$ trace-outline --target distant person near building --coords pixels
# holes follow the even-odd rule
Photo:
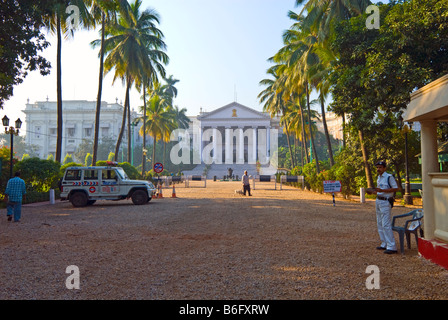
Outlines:
[[[246,192],[248,192],[248,195],[251,196],[250,185],[249,177],[247,171],[248,170],[244,171],[244,175],[242,176],[243,190],[244,195],[246,195]]]

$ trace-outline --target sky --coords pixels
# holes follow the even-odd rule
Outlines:
[[[201,108],[205,111],[211,111],[235,101],[258,111],[263,111],[257,97],[264,87],[259,85],[260,81],[268,77],[266,71],[271,65],[267,60],[282,47],[282,33],[294,23],[286,16],[289,10],[298,12],[301,8],[295,7],[295,0],[143,0],[142,9],[152,8],[158,12],[161,18],[159,29],[164,33],[170,62],[166,67],[167,74],[179,80],[177,84],[178,95],[174,102],[179,108],[186,108],[188,116],[197,116]],[[98,48],[92,49],[90,42],[101,37],[98,30],[77,31],[73,38],[66,39],[62,45],[62,74],[63,100],[82,100],[95,101],[97,96],[99,67]],[[4,110],[0,110],[0,117],[7,115],[13,123],[19,116],[25,125],[25,114],[20,111],[24,109],[28,98],[31,104],[37,101],[56,101],[56,44],[55,37],[45,31],[48,41],[52,44],[41,54],[52,63],[52,73],[47,76],[41,76],[38,71],[30,73],[21,84],[14,88],[14,94],[5,104]],[[123,102],[125,98],[125,90],[122,82],[118,79],[113,85],[113,71],[104,78],[102,100],[110,103]],[[131,96],[131,108],[137,110],[142,104],[141,95],[134,89]]]

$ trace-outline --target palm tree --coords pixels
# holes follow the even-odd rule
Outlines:
[[[276,65],[268,69],[267,73],[271,75],[274,79],[264,79],[260,81],[260,85],[264,85],[267,86],[258,96],[260,103],[264,103],[263,110],[270,113],[271,117],[281,115],[280,122],[284,125],[284,129],[287,136],[288,148],[289,148],[292,168],[295,168],[295,161],[290,142],[290,126],[287,114],[291,104],[291,100],[285,87],[284,86],[282,73],[285,69],[285,65]]]
[[[57,68],[56,72],[57,76],[57,133],[55,162],[56,161],[61,163],[62,151],[63,121],[62,90],[62,38],[63,34],[67,37],[74,34],[74,25],[70,24],[75,21],[66,21],[69,17],[66,11],[69,6],[72,5],[76,6],[79,10],[79,23],[88,28],[92,26],[92,20],[89,14],[87,5],[90,1],[72,0],[70,1],[56,1],[54,4],[53,10],[51,14],[44,16],[44,22],[49,32],[56,35],[57,39],[57,60],[56,62]]]
[[[166,83],[165,87],[164,85],[164,90],[168,96],[169,96],[173,99],[177,97],[178,91],[176,87],[174,85],[180,81],[176,79],[175,80],[171,74],[168,78],[164,78],[164,80]]]
[[[178,128],[184,129],[188,129],[191,122],[191,121],[186,114],[187,110],[186,108],[179,109],[179,107],[178,106],[174,106],[173,109]]]
[[[368,6],[372,3],[368,0],[296,0],[296,6],[304,4],[299,16],[304,17],[303,23],[307,28],[312,29],[318,34],[320,40],[323,41],[327,39],[330,34],[331,28],[331,23],[336,20],[345,20],[357,15],[363,14]]]
[[[101,40],[99,56],[100,60],[98,87],[95,118],[94,139],[92,158],[92,165],[96,165],[99,139],[99,133],[100,117],[101,107],[102,91],[104,71],[104,64],[105,46],[104,48],[106,29],[106,23],[113,21],[112,19],[116,20],[119,7],[126,8],[128,5],[127,1],[123,0],[108,1],[102,0],[92,0],[91,14],[95,22],[101,22]]]
[[[168,63],[169,58],[164,52],[166,46],[163,40],[163,34],[157,27],[159,20],[159,15],[153,10],[148,9],[142,12],[140,11],[142,0],[136,0],[126,8],[120,7],[120,15],[117,23],[109,24],[107,30],[107,38],[104,43],[105,50],[108,54],[104,63],[106,73],[115,68],[114,81],[119,78],[126,84],[126,96],[122,124],[115,151],[115,158],[117,158],[127,119],[128,133],[130,132],[130,89],[134,83],[139,87],[142,85],[147,86],[149,82],[157,78],[157,73],[160,73],[164,78],[165,72],[163,65]],[[131,135],[128,134],[128,159],[130,159],[131,149]]]
[[[165,141],[169,141],[169,135],[171,131],[175,129],[176,125],[175,116],[171,106],[167,103],[167,99],[162,96],[154,93],[146,104],[146,116],[147,114],[145,129],[147,131],[143,131],[143,126],[140,130],[140,135],[144,135],[149,134],[153,139],[152,164],[156,163],[155,159],[156,153],[155,154],[157,141],[162,139]]]

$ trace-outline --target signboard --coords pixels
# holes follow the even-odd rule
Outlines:
[[[327,193],[341,192],[341,185],[340,181],[339,181],[325,180],[327,181],[323,181],[324,192]]]
[[[155,163],[154,166],[154,172],[159,173],[161,173],[163,170],[163,164],[161,163]]]

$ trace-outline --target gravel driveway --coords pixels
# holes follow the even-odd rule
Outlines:
[[[171,189],[164,189],[164,199],[154,199],[145,206],[135,206],[129,201],[101,201],[86,208],[74,208],[68,202],[58,202],[54,205],[33,205],[23,207],[21,223],[6,222],[5,210],[1,210],[0,229],[0,299],[92,299],[219,300],[226,299],[275,300],[416,299],[448,299],[448,271],[418,256],[414,238],[411,249],[405,249],[405,254],[386,255],[375,249],[379,244],[376,226],[373,201],[363,204],[337,198],[334,207],[331,196],[312,193],[287,187],[282,190],[260,190],[264,186],[258,185],[251,198],[235,194],[234,190],[240,188],[240,183],[207,181],[207,188],[176,188],[177,198],[171,198]],[[366,289],[366,281],[370,274],[365,271],[371,264],[379,268],[380,289]],[[66,281],[73,273],[66,273],[68,266],[76,266],[79,271],[79,289],[67,290]],[[393,214],[401,214],[411,209],[398,206],[393,209]]]

